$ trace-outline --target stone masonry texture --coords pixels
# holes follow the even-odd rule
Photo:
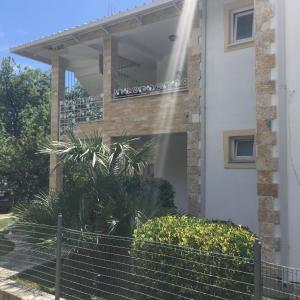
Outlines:
[[[257,183],[258,211],[259,233],[263,247],[263,259],[272,262],[276,262],[276,252],[280,251],[279,243],[279,239],[275,234],[275,226],[279,224],[280,220],[279,211],[275,211],[275,201],[278,196],[278,184],[274,182],[273,175],[278,169],[278,159],[273,156],[273,148],[276,144],[276,133],[272,131],[272,121],[277,118],[277,107],[272,104],[272,97],[276,92],[275,81],[271,79],[271,72],[275,65],[276,58],[274,54],[271,54],[271,47],[275,40],[275,32],[272,28],[272,19],[275,11],[271,0],[255,0],[256,32],[255,46],[256,50],[256,110],[257,132],[256,142],[257,146]]]

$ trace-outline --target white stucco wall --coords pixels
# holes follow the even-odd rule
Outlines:
[[[168,70],[170,62],[170,56],[166,55],[158,61],[157,62],[157,82],[160,83],[167,81],[170,81],[175,79],[174,76],[174,74],[168,74]],[[187,77],[187,67],[186,62],[183,68],[181,77]]]
[[[154,63],[152,66],[140,64],[139,66],[130,68],[126,68],[120,71],[125,74],[126,74],[127,78],[125,76],[123,79],[121,74],[119,74],[119,82],[118,86],[123,88],[126,87],[131,87],[144,85],[151,84],[155,84],[157,79],[156,78],[156,66]]]
[[[236,223],[247,225],[254,231],[258,232],[256,182],[256,169],[224,169],[223,140],[223,130],[255,129],[256,125],[255,102],[255,52],[254,47],[228,52],[224,52],[224,4],[232,1],[220,0],[208,1],[207,47],[207,156],[206,189],[206,217],[209,218],[226,220],[230,219]]]
[[[299,13],[300,11],[300,0],[285,0],[286,8],[285,12],[286,28],[286,69],[287,91],[287,124],[288,146],[288,215],[289,249],[289,265],[300,268],[300,190],[300,112],[300,82],[299,78],[300,70],[300,33],[299,35],[300,23]]]

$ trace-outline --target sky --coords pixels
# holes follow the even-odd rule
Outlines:
[[[125,11],[129,8],[133,8],[142,4],[152,2],[151,0],[0,0],[0,61],[4,57],[11,56],[23,67],[28,66],[34,68],[39,68],[45,70],[49,69],[49,66],[17,55],[13,55],[9,52],[9,48],[37,39],[47,35],[52,34],[70,27],[82,24],[111,14],[111,12],[115,13],[121,11]]]

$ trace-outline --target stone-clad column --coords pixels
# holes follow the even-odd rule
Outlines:
[[[64,101],[65,87],[65,68],[63,60],[59,55],[54,55],[52,59],[52,66],[51,89],[51,141],[55,141],[59,140],[59,135],[60,101]],[[55,155],[51,155],[50,158],[49,191],[61,192],[63,188],[63,176],[62,167],[57,166],[57,158]]]
[[[109,104],[112,100],[113,89],[117,88],[118,80],[118,71],[119,67],[118,54],[118,43],[117,38],[110,35],[107,35],[104,40],[103,55],[103,79],[104,101],[104,119],[109,118],[109,114],[105,110],[106,107],[109,107]],[[105,133],[102,133],[103,142],[108,145],[111,143],[111,137]]]
[[[189,90],[188,97],[188,110],[187,114],[188,118],[187,131],[187,173],[188,195],[188,212],[193,215],[200,215],[200,147],[200,81],[199,83],[200,76],[201,49],[200,40],[200,17],[197,10],[195,16],[188,49],[187,56],[188,78],[188,86]]]
[[[103,55],[103,77],[104,99],[104,115],[105,113],[105,104],[109,103],[112,99],[112,93],[115,87],[117,89],[118,73],[118,42],[116,38],[109,35],[107,35],[104,40]]]
[[[280,250],[279,244],[279,238],[276,234],[275,228],[279,223],[279,211],[276,210],[275,202],[278,197],[278,185],[274,180],[274,174],[278,169],[278,158],[274,157],[273,150],[277,142],[277,138],[273,122],[277,117],[277,106],[273,99],[276,92],[276,81],[271,78],[271,70],[275,67],[276,57],[272,50],[272,45],[275,41],[275,31],[272,27],[272,21],[275,11],[271,0],[255,0],[256,38],[255,37],[256,57],[256,109],[257,131],[256,143],[257,145],[257,184],[258,206],[259,233],[263,246],[263,259],[275,263],[277,254]]]

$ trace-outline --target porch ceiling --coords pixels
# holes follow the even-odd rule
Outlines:
[[[118,24],[132,20],[136,20],[137,24],[142,25],[141,20],[142,17],[162,10],[171,8],[179,14],[178,4],[183,0],[159,0],[136,9],[84,25],[69,29],[64,31],[11,49],[11,52],[40,61],[50,64],[53,50],[59,50],[62,56],[72,65],[75,60],[81,59],[85,61],[92,61],[98,60],[99,55],[102,51],[103,37],[109,32],[109,28]],[[120,51],[123,52],[125,57],[132,55],[128,59],[136,58],[137,55],[141,56],[141,60],[153,60],[155,57],[163,55],[163,52],[167,50],[169,34],[173,34],[176,27],[176,18],[172,18],[171,21],[166,17],[163,21],[157,22],[143,26],[139,26],[135,29],[121,34],[115,33],[114,35],[119,36],[124,45],[120,45]],[[161,26],[161,22],[165,22],[164,26]]]

